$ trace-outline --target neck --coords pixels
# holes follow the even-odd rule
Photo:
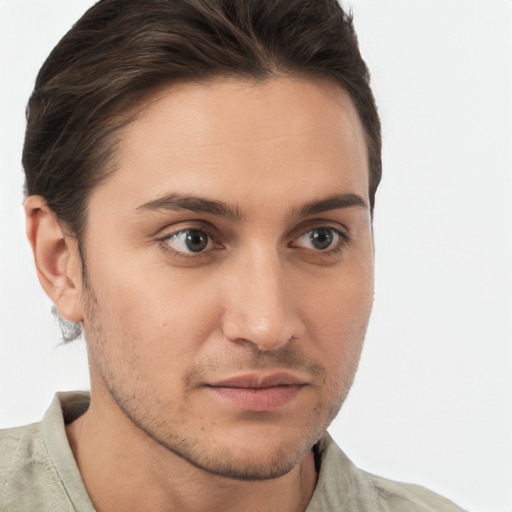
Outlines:
[[[91,405],[86,413],[67,427],[68,438],[91,501],[98,512],[151,510],[155,512],[216,512],[278,510],[284,512],[297,512],[305,510],[312,496],[316,482],[314,455],[310,451],[288,474],[275,479],[260,481],[247,481],[235,480],[212,474],[196,467],[189,462],[160,445],[131,423],[116,406],[106,407],[91,394]]]

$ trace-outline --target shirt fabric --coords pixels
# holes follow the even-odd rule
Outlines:
[[[89,403],[89,394],[85,392],[58,393],[40,423],[0,431],[0,512],[95,512],[86,490],[67,438],[65,426],[85,412]],[[315,448],[316,459],[320,466],[316,488],[305,512],[462,512],[460,508],[448,500],[420,486],[395,482],[372,475],[355,467],[326,432]]]

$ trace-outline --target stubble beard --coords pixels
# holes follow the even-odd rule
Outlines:
[[[176,428],[167,417],[150,413],[161,409],[154,407],[159,401],[152,398],[144,376],[134,363],[128,375],[123,375],[123,371],[116,371],[115,365],[120,361],[112,362],[107,347],[112,340],[108,339],[109,328],[89,279],[84,302],[85,319],[84,328],[90,361],[91,373],[93,367],[113,401],[129,422],[150,439],[195,467],[208,473],[230,479],[260,481],[278,478],[292,470],[320,439],[339,411],[352,384],[358,362],[335,382],[336,392],[331,391],[320,397],[305,420],[308,427],[300,439],[291,443],[288,439],[283,439],[281,445],[266,458],[254,457],[252,450],[244,450],[242,446],[234,449],[225,443],[209,443],[186,428]],[[252,366],[244,366],[252,369],[265,366],[259,356],[254,358]],[[323,367],[315,367],[311,372],[322,372]],[[287,355],[283,359],[296,360],[293,356]],[[261,454],[265,447],[260,447],[255,453]]]

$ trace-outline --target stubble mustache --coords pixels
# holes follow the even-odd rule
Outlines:
[[[235,355],[231,354],[214,358],[209,358],[205,361],[194,365],[188,369],[184,376],[184,385],[187,392],[202,386],[211,381],[229,376],[242,371],[247,373],[260,372],[283,371],[307,376],[313,382],[324,379],[326,372],[325,368],[322,364],[307,358],[286,346],[273,351],[262,351],[254,347],[246,347]]]

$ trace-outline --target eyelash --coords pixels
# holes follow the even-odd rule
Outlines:
[[[216,237],[212,234],[210,230],[204,227],[187,227],[173,232],[164,236],[158,238],[157,241],[164,251],[170,254],[174,257],[184,260],[195,260],[210,255],[215,249],[208,251],[200,251],[196,253],[188,253],[176,250],[171,247],[168,242],[171,238],[187,231],[197,231],[205,233],[210,241],[216,245],[219,251],[222,247],[220,243],[216,241]],[[317,225],[301,232],[300,236],[294,237],[294,241],[299,239],[304,236],[313,231],[322,229],[329,230],[334,233],[339,237],[339,241],[334,248],[327,248],[325,251],[303,248],[304,250],[309,251],[317,257],[328,259],[337,255],[343,251],[352,241],[351,237],[345,232],[331,226],[325,225]],[[288,247],[294,248],[289,242]]]
[[[344,232],[331,226],[316,226],[305,231],[298,237],[293,240],[297,240],[315,231],[327,230],[335,234],[339,238],[338,242],[333,244],[335,247],[329,247],[324,250],[311,250],[317,254],[323,254],[327,255],[332,253],[333,254],[337,253],[344,249],[351,240],[347,233]]]
[[[185,227],[187,228],[180,229],[157,239],[157,240],[164,251],[170,254],[174,257],[182,259],[187,260],[197,259],[209,254],[211,251],[206,252],[202,251],[197,253],[187,253],[176,250],[171,247],[168,242],[172,237],[188,231],[197,231],[202,232],[206,234],[209,240],[218,245],[221,245],[215,240],[215,236],[212,235],[211,231],[204,227]]]

